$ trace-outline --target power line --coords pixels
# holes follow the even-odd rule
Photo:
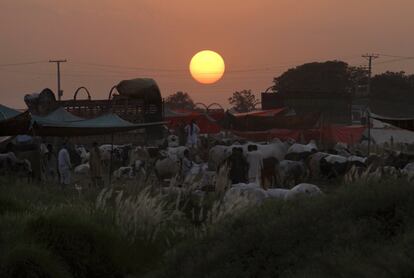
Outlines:
[[[29,65],[36,64],[46,63],[49,61],[32,61],[30,62],[13,63],[5,64],[0,64],[0,67],[4,67],[17,66]]]

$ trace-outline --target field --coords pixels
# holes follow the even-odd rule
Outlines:
[[[84,189],[80,191],[73,189],[63,189],[55,185],[36,185],[0,179],[0,277],[412,277],[414,273],[414,185],[401,180],[387,180],[374,184],[336,184],[323,196],[291,201],[269,200],[259,206],[247,206],[241,201],[231,206],[221,205],[220,196],[211,193],[203,197],[191,194],[189,190],[171,190],[169,194],[160,194],[159,189],[137,184],[133,185],[118,185],[111,189]]]

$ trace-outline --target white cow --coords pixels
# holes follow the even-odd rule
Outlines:
[[[317,152],[318,149],[315,142],[312,139],[307,145],[296,143],[289,147],[289,148],[286,155],[286,159],[293,160],[300,160],[305,159],[313,153]]]
[[[226,205],[231,205],[235,204],[242,199],[253,205],[261,204],[268,196],[265,190],[264,191],[261,187],[254,183],[245,184],[241,183],[232,185],[230,189],[226,191],[225,196],[224,194],[223,200]]]
[[[134,172],[134,171],[133,167],[129,166],[125,167],[121,167],[114,171],[113,173],[113,177],[116,179],[132,179],[135,177]]]
[[[81,145],[78,145],[74,147],[77,153],[78,153],[81,158],[82,165],[83,164],[88,162],[90,157],[90,153],[87,151],[85,147]]]
[[[413,180],[414,178],[414,163],[409,163],[402,169],[402,173],[406,175],[409,181]]]
[[[311,197],[316,196],[324,194],[323,193],[319,188],[318,186],[312,184],[306,183],[301,183],[289,190],[285,197],[285,200],[291,200],[298,197],[302,196]]]
[[[89,163],[84,163],[79,165],[74,168],[74,173],[77,175],[85,175],[89,174],[90,170],[90,166]]]

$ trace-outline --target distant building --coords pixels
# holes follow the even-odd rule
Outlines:
[[[294,91],[296,92],[274,93],[276,92],[266,93],[262,93],[261,97],[262,103],[262,109],[272,109],[284,107],[287,107],[294,110],[299,115],[315,112],[321,112],[321,119],[324,124],[331,124],[348,125],[352,124],[352,97],[349,95],[340,95],[327,92],[316,92]]]

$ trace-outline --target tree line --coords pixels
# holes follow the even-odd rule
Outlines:
[[[376,75],[371,78],[371,86],[370,95],[367,94],[368,86],[368,72],[366,68],[362,67],[354,67],[342,61],[328,61],[326,62],[316,62],[308,63],[289,69],[277,77],[273,79],[272,91],[282,94],[291,95],[299,93],[325,93],[331,95],[348,95],[355,98],[362,97],[367,97],[379,99],[401,101],[414,101],[414,74],[406,74],[404,71],[396,72],[387,71]],[[233,109],[239,112],[245,112],[254,110],[259,101],[254,93],[250,90],[243,90],[239,91],[235,91],[232,96],[228,99],[229,103]],[[187,92],[177,92],[167,97],[165,103],[168,108],[174,109],[178,108],[195,109],[195,104]]]

